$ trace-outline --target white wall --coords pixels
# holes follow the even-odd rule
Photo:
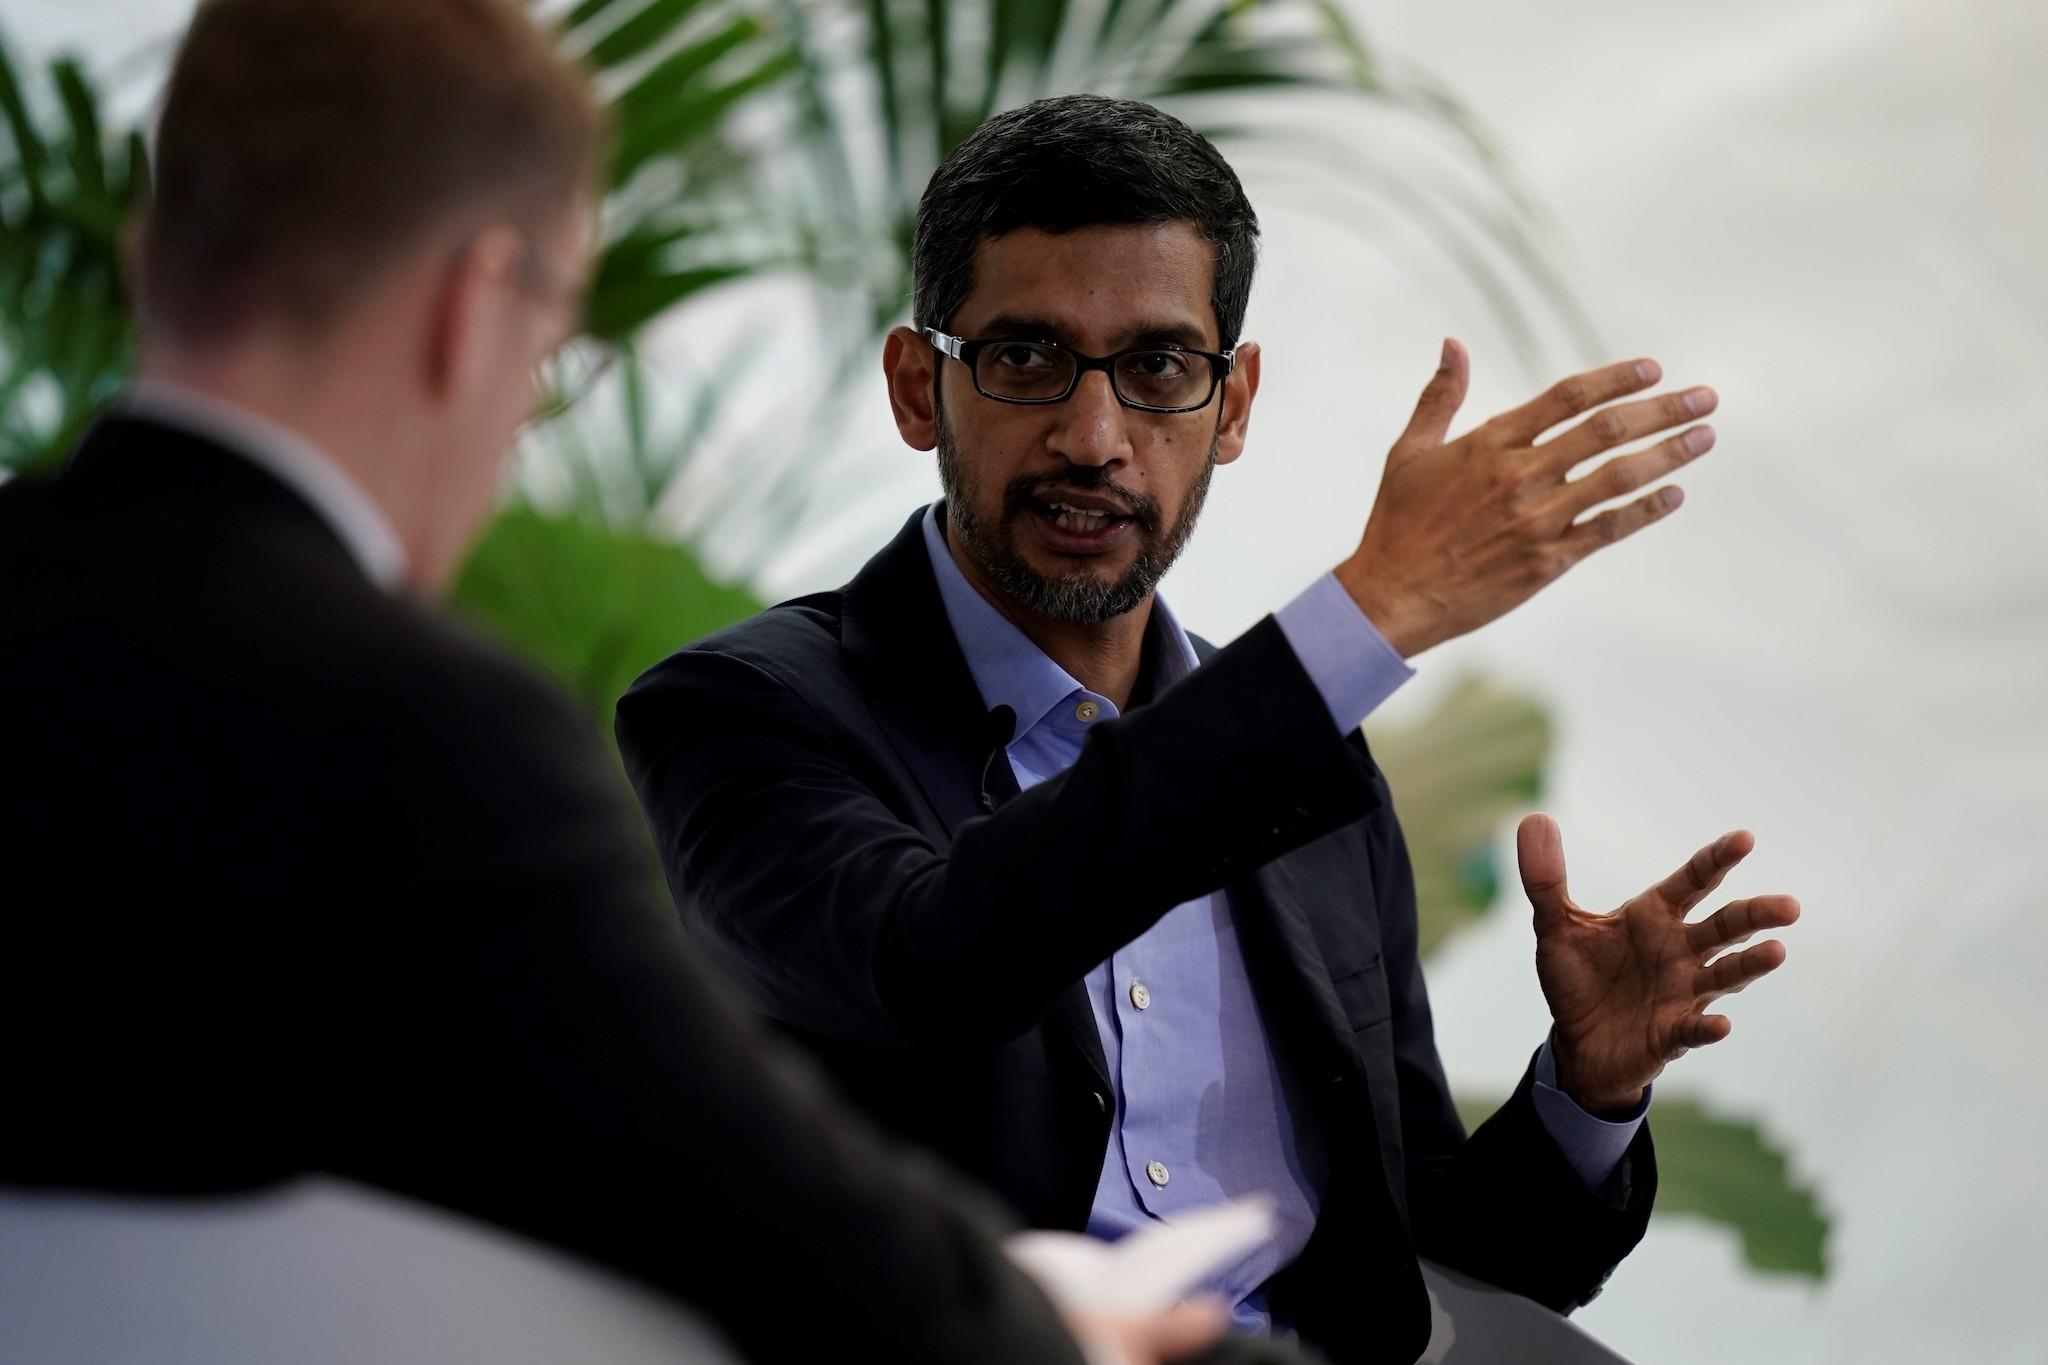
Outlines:
[[[1423,658],[1423,685],[1477,667],[1535,686],[1553,702],[1563,735],[1549,807],[1562,819],[1582,901],[1612,904],[1713,832],[1746,823],[1760,850],[1729,891],[1792,890],[1806,903],[1782,976],[1731,1003],[1732,1039],[1673,1067],[1667,1084],[1764,1117],[1822,1189],[1836,1221],[1832,1279],[1820,1290],[1745,1276],[1730,1236],[1661,1222],[1583,1320],[1643,1362],[2048,1360],[2037,1278],[2048,1257],[2042,970],[2048,959],[2048,566],[2048,274],[2040,256],[2048,235],[2048,8],[2020,3],[1492,0],[1486,3],[1353,6],[1381,42],[1433,69],[1489,122],[1557,216],[1579,287],[1618,354],[1655,353],[1676,382],[1713,382],[1723,393],[1720,448],[1682,478],[1691,500],[1671,522],[1573,573],[1540,601],[1476,638]],[[1275,221],[1258,323],[1274,355],[1326,343],[1329,288],[1371,322],[1375,358],[1403,349],[1406,369],[1373,386],[1362,422],[1306,392],[1261,411],[1261,457],[1240,465],[1259,515],[1220,514],[1173,588],[1192,619],[1240,623],[1356,534],[1341,487],[1362,507],[1374,451],[1397,426],[1440,331],[1472,329],[1482,365],[1475,415],[1512,403],[1524,387],[1468,318],[1382,271],[1364,293],[1323,282],[1334,266],[1301,224]],[[1433,981],[1444,1050],[1454,1075],[1506,1081],[1542,1025],[1524,921],[1515,910],[1453,947]]]

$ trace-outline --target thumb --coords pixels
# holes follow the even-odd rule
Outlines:
[[[1395,444],[1390,455],[1390,460],[1406,460],[1441,446],[1446,440],[1451,423],[1466,397],[1469,383],[1469,354],[1455,338],[1446,338],[1437,370],[1422,391],[1409,424]]]
[[[1520,876],[1534,912],[1536,933],[1540,937],[1565,920],[1570,906],[1561,833],[1556,821],[1547,815],[1538,813],[1525,818],[1518,827],[1517,847]]]

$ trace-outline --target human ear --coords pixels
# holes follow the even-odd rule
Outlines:
[[[1235,349],[1233,366],[1222,387],[1222,403],[1216,445],[1216,463],[1229,464],[1242,455],[1247,435],[1251,408],[1259,386],[1261,353],[1257,342],[1241,342]]]
[[[429,388],[444,399],[492,379],[492,348],[506,343],[509,336],[503,301],[526,250],[522,238],[510,227],[499,225],[484,229],[448,258],[431,287],[432,306],[428,352]]]
[[[883,368],[892,411],[899,433],[906,444],[916,450],[931,450],[938,444],[934,390],[937,353],[925,338],[909,327],[899,326],[891,330],[884,343]]]

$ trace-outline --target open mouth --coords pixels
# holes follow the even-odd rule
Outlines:
[[[1062,500],[1039,505],[1040,515],[1046,517],[1060,530],[1077,533],[1097,532],[1106,529],[1112,524],[1131,520],[1128,516],[1099,508],[1085,508]]]
[[[1056,548],[1068,552],[1098,551],[1121,541],[1136,519],[1107,501],[1094,498],[1047,497],[1031,499],[1031,519],[1040,529],[1046,540]]]

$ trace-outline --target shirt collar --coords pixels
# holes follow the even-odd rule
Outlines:
[[[1013,742],[1025,736],[1066,700],[1087,690],[1045,653],[970,584],[952,556],[938,520],[938,503],[927,507],[922,523],[926,544],[946,614],[986,708],[1009,705],[1018,717]],[[1193,670],[1198,661],[1191,643],[1163,599],[1154,595],[1153,618],[1167,646],[1159,658],[1157,684],[1160,691]],[[1114,711],[1113,703],[1098,698],[1099,704]]]
[[[143,379],[128,387],[120,407],[128,414],[182,429],[206,438],[259,466],[299,495],[332,530],[368,578],[386,592],[398,590],[407,568],[405,551],[387,515],[340,465],[309,441],[286,428],[239,407],[179,385]]]

